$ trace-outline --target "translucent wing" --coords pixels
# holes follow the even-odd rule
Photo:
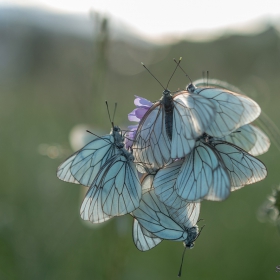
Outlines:
[[[57,176],[60,180],[68,182],[73,183],[79,184],[79,182],[73,177],[71,172],[70,169],[73,162],[77,154],[77,152],[76,152],[68,158],[61,164],[59,166],[57,170]]]
[[[113,135],[106,135],[102,137],[94,140],[89,143],[76,153],[76,156],[73,161],[70,168],[71,173],[74,178],[81,184],[85,186],[91,186],[91,185],[100,169],[106,162],[108,160],[118,153],[118,148],[114,144],[115,141]]]
[[[102,188],[96,188],[94,187],[89,189],[83,202],[80,211],[81,218],[84,220],[90,221],[93,223],[101,223],[106,221],[110,219],[112,216],[108,215],[103,211],[103,207],[101,199],[101,196]]]
[[[136,247],[141,251],[146,251],[151,249],[160,243],[162,240],[146,230],[146,229],[142,227],[136,219],[134,219],[133,226],[133,240]]]
[[[142,195],[142,197],[139,208],[131,213],[138,221],[142,227],[144,227],[147,231],[161,239],[173,240],[178,241],[182,241],[186,240],[188,236],[187,229],[184,224],[180,225],[173,219],[168,211],[167,207],[158,199],[154,192],[154,190],[150,190]],[[192,223],[196,223],[195,219]]]
[[[195,145],[195,140],[204,133],[207,128],[212,123],[214,119],[216,114],[215,107],[212,102],[207,99],[203,97],[198,95],[192,94],[186,91],[182,91],[173,96],[174,107],[173,114],[172,138],[171,149],[171,158],[175,159],[184,157],[184,156],[189,154]]]
[[[254,183],[264,179],[267,175],[267,171],[265,165],[259,160],[245,151],[238,147],[232,144],[217,140],[213,140],[212,144],[219,153],[224,163],[230,177],[231,183],[231,191],[237,190],[245,185]]]
[[[154,175],[150,174],[145,174],[141,179],[142,194],[152,189],[154,189],[153,180],[154,182]]]
[[[196,223],[199,217],[200,211],[200,203],[183,203],[180,205],[182,206],[177,209],[172,208],[168,208],[172,218],[179,224],[183,224],[185,227],[189,228],[193,227]]]
[[[83,219],[87,219],[94,223],[99,223],[113,216],[120,216],[129,213],[134,210],[139,206],[141,195],[141,187],[134,164],[123,155],[119,154],[107,161],[101,168],[90,188],[87,193],[81,207],[81,216]]]
[[[175,187],[177,178],[183,163],[184,163],[184,160],[178,160],[168,165],[164,168],[159,170],[154,177],[153,185],[155,190],[155,194],[158,196],[159,200],[165,204],[166,206],[178,209],[182,207],[186,204],[186,201],[182,199],[182,197],[177,194]]]
[[[260,114],[261,110],[257,103],[251,99],[243,95],[232,92],[225,89],[213,88],[209,88],[206,87],[202,88],[196,88],[194,93],[198,94],[212,101],[216,108],[216,116],[214,121],[211,126],[206,129],[205,131],[207,134],[215,137],[222,137],[227,135],[234,131],[241,126],[249,123],[256,119]]]
[[[176,182],[176,186],[175,187],[178,194],[184,199],[188,201],[198,201],[204,198],[211,200],[223,200],[230,194],[230,183],[229,176],[219,155],[210,145],[198,141],[196,146],[191,154],[185,160],[182,166]]]
[[[162,106],[159,102],[152,106],[149,110],[145,115],[141,121],[139,125],[136,133],[134,145],[132,146],[135,163],[137,163],[137,169],[142,173],[153,173],[161,167],[162,167],[171,161],[170,154],[170,149],[171,143],[166,133],[165,122],[165,114]]]
[[[238,130],[222,138],[221,139],[221,140],[232,143],[233,144],[241,148],[251,154],[255,156],[265,153],[269,148],[270,146],[270,141],[268,137],[257,127],[250,124],[248,124],[236,129]]]

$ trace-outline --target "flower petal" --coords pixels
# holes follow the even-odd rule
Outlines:
[[[144,98],[138,96],[134,96],[136,97],[134,101],[134,104],[138,107],[145,107],[150,108],[153,104],[152,102]]]

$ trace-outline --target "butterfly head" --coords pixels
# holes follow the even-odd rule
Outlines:
[[[198,238],[199,234],[199,230],[197,225],[196,225],[192,227],[187,229],[187,233],[188,233],[187,239],[183,242],[184,246],[188,249],[192,249],[193,248],[195,244],[195,240]]]
[[[163,92],[163,96],[169,96],[171,92],[169,91],[171,90],[165,89]]]
[[[196,89],[195,85],[192,83],[190,83],[187,87],[187,91],[191,93],[194,93]]]

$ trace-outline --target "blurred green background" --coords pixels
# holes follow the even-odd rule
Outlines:
[[[268,25],[262,33],[244,36],[225,34],[216,40],[204,42],[197,42],[185,40],[167,45],[156,45],[138,38],[115,37],[109,22],[94,14],[91,22],[94,32],[91,38],[60,31],[51,31],[39,26],[24,24],[20,21],[1,21],[0,30],[1,41],[0,46],[1,61],[0,78],[1,88],[0,101],[1,159],[0,218],[0,279],[95,279],[176,279],[183,250],[182,242],[165,241],[149,252],[139,252],[132,242],[132,219],[129,215],[111,220],[103,224],[94,226],[80,220],[79,209],[86,188],[57,180],[56,168],[72,152],[68,135],[75,125],[84,124],[91,126],[93,131],[111,131],[104,101],[108,100],[112,107],[114,102],[119,102],[114,123],[124,126],[128,125],[127,115],[133,108],[134,94],[155,101],[161,97],[162,89],[140,64],[142,60],[162,83],[166,84],[175,66],[173,58],[183,57],[182,65],[193,80],[201,77],[203,70],[210,70],[210,77],[226,81],[240,88],[260,104],[262,109],[279,128],[280,80],[280,33],[273,27]],[[193,250],[186,252],[182,279],[280,279],[280,273],[275,272],[275,267],[280,264],[280,236],[276,227],[268,223],[260,223],[257,218],[257,211],[273,187],[279,184],[279,152],[273,144],[268,153],[260,157],[268,169],[268,177],[263,181],[235,192],[224,202],[202,202],[201,217],[206,225]],[[177,71],[168,87],[172,90],[185,87],[188,81],[182,72]]]

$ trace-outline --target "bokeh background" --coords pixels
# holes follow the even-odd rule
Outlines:
[[[165,241],[149,252],[139,252],[132,242],[132,219],[129,215],[113,219],[101,225],[92,225],[80,219],[79,210],[85,191],[84,187],[60,181],[56,176],[56,167],[82,143],[86,137],[83,133],[87,127],[100,135],[110,132],[110,125],[104,101],[108,100],[112,111],[114,102],[119,103],[114,122],[125,128],[128,124],[127,115],[133,108],[134,95],[142,96],[152,101],[158,100],[161,96],[162,89],[140,64],[142,60],[162,83],[166,84],[175,66],[173,58],[183,57],[182,65],[193,80],[201,78],[203,71],[210,70],[210,77],[226,81],[236,86],[259,103],[268,117],[261,117],[261,123],[279,143],[280,93],[280,44],[279,21],[276,16],[272,22],[268,17],[250,23],[251,29],[245,23],[237,28],[221,28],[197,33],[192,30],[171,35],[147,36],[108,14],[91,9],[85,14],[64,13],[38,6],[22,6],[16,0],[11,6],[4,1],[0,6],[0,113],[1,149],[0,226],[0,279],[68,279],[105,279],[176,279],[180,264],[183,247],[181,242]],[[274,224],[259,222],[258,211],[273,187],[279,185],[279,151],[273,143],[268,153],[259,157],[268,167],[268,177],[263,181],[235,192],[224,202],[202,202],[201,223],[206,225],[193,250],[186,252],[182,279],[280,279],[280,273],[276,273],[276,266],[280,264],[280,234]],[[168,87],[172,90],[185,87],[188,81],[182,72],[177,71]],[[192,26],[187,16],[200,11],[184,11],[177,7],[178,12],[160,20],[172,22],[172,17],[186,17],[186,25]],[[161,5],[158,1],[156,13],[160,13]]]

